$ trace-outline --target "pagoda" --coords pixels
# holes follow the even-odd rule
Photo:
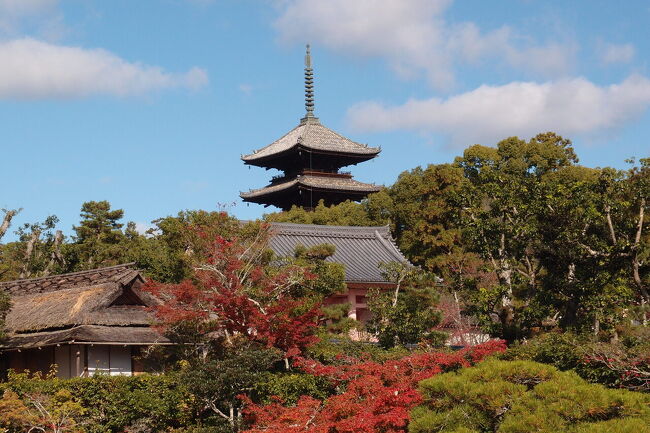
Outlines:
[[[381,149],[367,146],[353,141],[324,126],[314,114],[314,95],[313,74],[309,44],[305,58],[305,102],[306,114],[295,128],[279,139],[269,145],[241,158],[245,164],[283,171],[283,175],[275,176],[267,186],[239,194],[244,201],[277,207],[287,211],[294,205],[312,210],[322,199],[327,206],[337,204],[347,200],[359,201],[371,193],[378,191],[383,187],[354,180],[350,172],[340,172],[341,168],[369,160],[377,156]]]

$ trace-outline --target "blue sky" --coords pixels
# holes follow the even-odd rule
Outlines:
[[[262,206],[242,204],[238,192],[265,185],[274,173],[242,165],[239,156],[270,143],[295,126],[304,113],[302,72],[305,42],[312,42],[316,81],[316,113],[324,124],[360,142],[383,147],[379,158],[351,169],[358,180],[391,185],[402,171],[431,163],[449,162],[471,143],[490,145],[512,134],[525,138],[550,129],[571,139],[584,165],[624,167],[626,157],[650,157],[650,3],[643,0],[619,2],[601,0],[565,1],[506,0],[501,1],[399,0],[0,0],[0,208],[24,208],[14,224],[39,221],[54,213],[68,235],[84,200],[108,200],[143,228],[153,219],[187,209],[213,210],[225,205],[239,218],[257,218],[266,211]]]

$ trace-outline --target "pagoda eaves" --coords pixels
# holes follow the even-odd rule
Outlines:
[[[377,156],[381,149],[358,143],[341,135],[321,124],[317,117],[304,118],[299,125],[276,141],[248,155],[241,156],[245,164],[268,168],[273,168],[281,170],[287,170],[298,165],[302,161],[309,163],[311,158],[312,168],[340,168],[369,160]],[[319,155],[316,163],[324,167],[314,167],[313,155]]]
[[[264,187],[239,194],[245,201],[275,206],[288,211],[294,204],[312,210],[322,199],[327,206],[347,200],[361,200],[371,193],[380,191],[383,187],[379,185],[365,183],[352,179],[350,175],[342,173],[333,174],[329,173],[306,173],[292,178],[286,178],[282,177],[275,180],[270,184]]]

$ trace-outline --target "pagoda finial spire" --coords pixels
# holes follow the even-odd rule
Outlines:
[[[308,44],[306,45],[305,66],[304,72],[305,76],[305,104],[306,112],[305,119],[315,118],[314,113],[314,93],[313,76],[312,59],[311,61],[310,45]]]

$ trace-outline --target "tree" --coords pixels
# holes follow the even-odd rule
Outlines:
[[[11,224],[13,217],[21,210],[1,209],[2,210],[4,214],[2,219],[2,223],[0,223],[0,241],[9,228]]]
[[[371,215],[368,211],[367,206],[368,200],[360,204],[347,200],[339,204],[326,207],[321,199],[313,211],[308,211],[301,207],[294,206],[288,211],[278,212],[264,215],[265,221],[272,222],[285,222],[305,224],[330,225],[359,226],[365,226],[386,224],[387,220],[384,218],[374,218],[378,215]]]
[[[554,367],[527,361],[502,361],[488,360],[475,367],[438,375],[420,382],[420,389],[423,399],[422,405],[412,410],[409,431],[413,433],[497,431],[508,432],[556,432],[563,431],[588,432],[620,432],[643,431],[650,421],[649,399],[647,395],[627,391],[606,389],[600,385],[589,384],[572,372],[560,372]]]
[[[279,351],[243,341],[226,347],[218,357],[208,359],[202,362],[191,362],[183,364],[179,372],[179,380],[191,394],[196,408],[196,416],[200,418],[207,412],[214,414],[226,422],[230,431],[237,432],[243,427],[242,412],[243,402],[240,396],[251,392],[264,375],[282,355]]]
[[[123,224],[119,222],[123,217],[124,213],[122,209],[112,210],[109,201],[90,201],[82,204],[80,216],[82,218],[78,226],[72,226],[75,232],[74,243],[69,245],[66,251],[71,270],[91,269],[96,267],[116,265],[124,261],[124,250],[120,244],[124,241]]]
[[[444,340],[444,334],[434,330],[435,326],[440,322],[440,313],[436,308],[438,298],[433,279],[419,270],[408,265],[397,263],[383,265],[385,277],[396,285],[393,292],[379,289],[370,289],[368,296],[368,306],[372,314],[371,318],[367,324],[368,331],[376,335],[381,346],[385,348],[389,348],[400,345],[423,343],[431,345],[440,345]]]
[[[518,337],[533,323],[541,319],[535,315],[537,308],[531,308],[530,301],[538,291],[541,266],[537,253],[538,241],[539,208],[541,201],[536,198],[541,196],[543,180],[546,175],[577,163],[577,158],[569,141],[552,133],[538,135],[527,142],[514,137],[498,142],[496,149],[477,145],[467,148],[462,157],[456,158],[456,164],[463,169],[465,177],[470,181],[459,195],[458,205],[462,207],[461,222],[467,239],[476,251],[487,261],[498,280],[499,286],[493,291],[498,302],[495,306],[500,325],[499,333],[509,339]]]
[[[180,212],[175,216],[169,216],[153,220],[154,227],[148,230],[147,235],[143,236],[127,228],[127,237],[126,248],[128,252],[128,259],[134,261],[151,278],[159,282],[178,283],[192,276],[194,267],[204,263],[210,254],[211,242],[218,236],[225,239],[238,238],[244,240],[254,237],[259,225],[255,222],[243,223],[224,211],[185,210]]]
[[[343,287],[343,271],[339,269],[335,272],[314,254],[308,259],[300,255],[294,260],[274,260],[267,246],[268,226],[258,226],[255,236],[246,240],[218,237],[212,241],[210,251],[205,262],[196,267],[192,280],[186,280],[179,284],[150,284],[149,289],[167,301],[156,309],[156,315],[167,332],[190,331],[194,339],[203,339],[205,344],[198,345],[205,359],[210,340],[224,340],[226,344],[231,344],[233,338],[241,336],[252,342],[282,350],[288,368],[288,360],[316,341],[315,332],[320,320],[319,308],[323,299]]]
[[[51,395],[36,393],[25,394],[22,400],[13,390],[7,389],[0,400],[0,425],[7,431],[18,431],[63,433],[77,431],[78,424],[75,419],[84,414],[85,410],[79,403],[74,400],[70,391],[62,389]]]

